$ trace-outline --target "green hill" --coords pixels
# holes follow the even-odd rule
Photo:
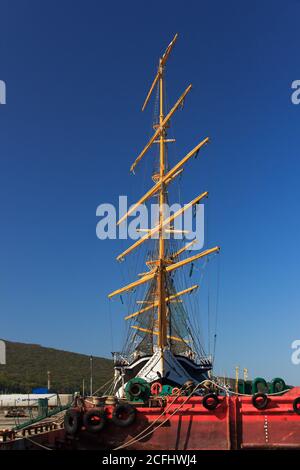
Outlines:
[[[0,393],[27,393],[31,392],[32,388],[41,387],[47,387],[47,371],[51,371],[51,390],[61,393],[73,393],[71,392],[82,390],[82,383],[84,378],[86,392],[89,392],[90,374],[90,356],[81,354],[44,347],[34,344],[30,344],[18,343],[6,341],[6,365],[0,365]],[[112,360],[97,357],[93,357],[93,391],[113,377],[113,364]]]

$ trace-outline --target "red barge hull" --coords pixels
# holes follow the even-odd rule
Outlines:
[[[94,435],[82,428],[76,436],[68,436],[63,429],[46,432],[39,435],[34,435],[29,432],[30,440],[24,439],[12,439],[0,444],[0,449],[39,449],[37,443],[47,447],[55,448],[107,450],[112,450],[120,447],[125,450],[227,450],[250,449],[300,449],[300,414],[296,413],[293,406],[294,400],[300,396],[300,387],[296,387],[281,396],[269,396],[267,407],[263,410],[256,409],[253,405],[251,396],[242,396],[220,397],[220,402],[216,410],[208,410],[203,406],[201,397],[190,397],[187,402],[185,397],[166,397],[167,403],[165,407],[137,407],[136,421],[125,429],[115,425],[110,419],[114,406],[105,406],[108,417],[107,423],[102,431]],[[143,432],[141,439],[138,435]]]
[[[269,396],[267,407],[263,410],[256,409],[253,405],[251,396],[242,396],[220,397],[220,403],[215,410],[208,410],[203,406],[201,397],[191,397],[186,403],[186,397],[168,397],[167,405],[163,408],[151,408],[143,407],[137,408],[136,422],[127,428],[120,428],[113,424],[109,419],[104,429],[96,436],[81,430],[78,439],[78,448],[87,448],[115,449],[121,446],[129,450],[218,450],[251,449],[281,449],[300,448],[300,415],[294,411],[293,405],[294,399],[300,396],[300,387],[296,387],[281,396]],[[107,407],[108,418],[112,411],[112,407]],[[136,437],[147,428],[142,438]]]

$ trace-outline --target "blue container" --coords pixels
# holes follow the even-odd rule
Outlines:
[[[48,394],[49,392],[48,388],[44,388],[40,387],[41,388],[36,388],[32,389],[32,394]]]

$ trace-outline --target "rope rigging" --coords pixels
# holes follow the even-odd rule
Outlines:
[[[159,312],[163,304],[159,297],[160,293],[159,279],[164,280],[160,285],[164,287],[165,323],[167,331],[166,342],[174,353],[188,354],[191,350],[195,353],[197,358],[201,359],[205,354],[201,332],[200,314],[201,310],[197,293],[182,297],[178,294],[178,299],[171,299],[190,285],[189,279],[199,270],[192,261],[188,277],[185,269],[168,273],[165,267],[161,268],[157,265],[157,274],[147,283],[137,287],[124,297],[120,294],[121,311],[126,307],[128,318],[125,323],[126,336],[122,353],[129,358],[137,350],[145,354],[152,354],[161,334],[159,319]],[[161,251],[161,235],[162,229],[159,229],[159,240],[148,239],[148,248],[140,244],[137,252],[130,260],[120,264],[124,282],[135,277],[141,267],[143,277],[146,263],[150,271],[154,269],[155,261],[159,260],[165,263],[174,262],[173,256],[186,244],[185,233],[181,240],[177,239],[175,229],[171,224],[170,236],[163,241],[163,251]],[[152,160],[152,177],[155,182],[162,178],[168,168],[168,146],[166,142],[166,129],[173,135],[173,129],[168,122],[166,127],[158,136],[154,142],[154,146],[156,155],[154,159],[144,159],[145,162],[143,176],[139,181],[146,179],[147,168]],[[164,109],[167,109],[168,101],[164,80],[158,79],[156,86],[155,100],[151,127],[158,128],[164,118]],[[210,295],[210,276],[208,276],[208,286],[207,305],[208,352],[210,353],[211,304]],[[158,197],[160,209],[162,200],[169,204],[169,195],[165,188],[167,186],[162,182],[161,187],[152,197]],[[177,189],[181,200],[181,173],[171,186]],[[200,283],[201,285],[209,258],[204,258],[201,270]],[[183,256],[178,259],[181,261],[186,259],[191,251],[185,251]],[[198,203],[191,207],[195,218],[198,206]],[[215,356],[216,334],[215,332],[213,352]],[[175,151],[177,155],[176,139],[167,139],[175,142]],[[194,154],[197,159],[199,148]],[[147,200],[144,204],[149,205],[151,201]],[[135,312],[137,304],[140,310]],[[144,230],[147,227],[138,227]],[[183,98],[181,105],[185,104]],[[154,266],[150,263],[153,259]]]

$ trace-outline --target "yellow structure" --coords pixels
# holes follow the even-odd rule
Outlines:
[[[118,222],[118,225],[125,221],[140,204],[144,204],[151,196],[157,195],[159,204],[159,217],[158,224],[149,230],[137,241],[118,256],[117,260],[121,261],[145,241],[158,234],[158,259],[147,261],[148,272],[142,273],[139,279],[109,294],[109,298],[131,290],[156,278],[156,300],[140,310],[125,317],[126,320],[136,317],[150,309],[157,308],[157,319],[153,330],[134,325],[132,328],[157,337],[157,345],[162,351],[168,345],[168,339],[183,341],[182,339],[168,335],[168,301],[180,301],[179,297],[198,288],[198,284],[179,292],[175,295],[169,296],[165,289],[165,281],[172,271],[191,263],[220,250],[218,246],[207,250],[185,259],[178,259],[195,241],[191,242],[171,256],[166,254],[164,233],[171,231],[175,232],[170,224],[180,215],[189,208],[195,205],[208,196],[207,192],[202,193],[174,214],[166,218],[163,210],[166,199],[166,193],[168,184],[181,173],[183,166],[203,147],[209,142],[209,138],[202,139],[195,147],[170,170],[166,172],[165,144],[175,139],[167,139],[167,130],[171,118],[179,107],[183,104],[184,100],[191,89],[192,85],[188,86],[169,112],[165,115],[164,102],[164,86],[166,62],[179,35],[176,34],[159,61],[157,73],[155,77],[142,107],[144,112],[154,90],[158,86],[159,100],[159,122],[154,127],[154,132],[149,141],[137,157],[131,167],[132,172],[154,143],[159,144],[159,173],[155,174],[153,178],[155,185],[138,200]]]

